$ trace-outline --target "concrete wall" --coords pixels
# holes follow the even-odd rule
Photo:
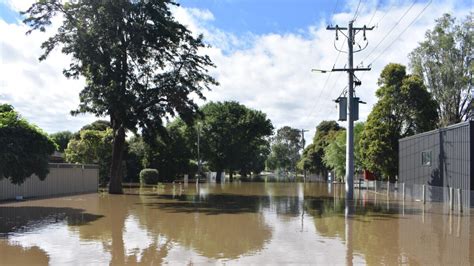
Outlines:
[[[99,170],[97,166],[93,165],[56,164],[50,164],[50,172],[45,180],[41,181],[38,177],[34,175],[26,180],[23,184],[19,186],[10,183],[9,179],[4,179],[0,180],[0,200],[14,199],[18,196],[22,196],[23,198],[42,197],[56,196],[61,195],[97,192],[98,188]]]

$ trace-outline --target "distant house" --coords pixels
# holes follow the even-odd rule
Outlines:
[[[474,190],[474,169],[472,159],[474,155],[474,121],[468,121],[447,127],[419,134],[405,138],[399,140],[399,182],[404,183],[408,189],[413,191],[424,185],[428,185],[427,194],[428,200],[446,201],[449,199],[448,188],[461,189],[464,194],[463,201],[464,205],[470,206],[470,190]]]
[[[65,163],[64,154],[65,153],[61,153],[56,151],[51,155],[50,154],[49,161],[51,163]]]

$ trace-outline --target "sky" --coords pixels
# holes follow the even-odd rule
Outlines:
[[[330,69],[334,66],[342,68],[347,64],[347,53],[336,51],[335,46],[344,51],[348,48],[342,36],[335,42],[335,32],[326,30],[327,25],[347,26],[348,22],[355,18],[354,26],[375,26],[374,30],[365,32],[368,43],[366,49],[354,55],[354,65],[371,65],[372,71],[356,73],[363,85],[356,88],[356,95],[368,104],[360,105],[360,121],[365,121],[376,100],[377,79],[384,66],[391,62],[409,65],[408,54],[423,40],[425,31],[433,28],[436,19],[448,12],[458,19],[464,19],[474,8],[471,0],[446,1],[426,0],[413,1],[305,0],[179,0],[179,6],[171,8],[175,18],[190,29],[195,34],[203,34],[206,42],[212,46],[203,50],[217,66],[209,71],[221,84],[204,93],[206,100],[198,103],[203,104],[209,101],[238,101],[251,108],[263,111],[272,121],[275,128],[286,126],[310,130],[305,137],[310,140],[315,132],[316,125],[323,120],[338,120],[338,110],[334,101],[347,86],[347,74],[342,72],[322,73],[312,72],[311,69]],[[98,119],[91,114],[72,117],[69,112],[76,108],[79,102],[78,94],[84,85],[84,79],[70,80],[63,76],[62,71],[72,59],[55,49],[46,61],[38,62],[41,51],[40,44],[54,32],[54,27],[60,24],[59,18],[46,33],[36,32],[30,35],[25,35],[27,28],[22,23],[19,11],[27,9],[33,0],[0,0],[0,94],[0,103],[11,103],[24,117],[49,133],[66,130],[76,131],[84,125]],[[366,46],[361,33],[355,37],[358,45]]]

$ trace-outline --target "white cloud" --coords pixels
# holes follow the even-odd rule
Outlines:
[[[277,34],[253,35],[250,43],[240,49],[228,51],[227,46],[214,41],[212,26],[203,25],[194,17],[193,29],[204,33],[208,41],[215,47],[207,51],[217,66],[213,73],[221,84],[206,95],[209,100],[235,100],[256,109],[264,111],[272,120],[276,128],[286,125],[298,128],[312,129],[306,137],[312,137],[316,125],[323,120],[336,120],[338,116],[336,106],[332,100],[338,97],[347,84],[347,74],[339,72],[328,74],[311,73],[311,68],[331,69],[337,57],[336,67],[344,67],[347,63],[347,54],[341,53],[338,58],[338,53],[334,48],[334,32],[325,30],[326,24],[322,21],[317,25],[312,25],[295,33]],[[460,8],[455,1],[447,2],[433,2],[411,26],[398,38],[399,34],[412,22],[428,2],[415,4],[404,18],[375,50],[373,50],[410,6],[410,2],[393,1],[375,10],[377,1],[372,1],[361,6],[355,25],[362,26],[366,23],[377,24],[375,29],[366,33],[369,44],[367,49],[355,55],[354,64],[358,65],[362,60],[366,65],[377,59],[372,65],[372,71],[357,73],[363,84],[355,93],[368,103],[360,107],[360,119],[365,120],[376,100],[375,94],[377,78],[384,66],[391,62],[401,63],[408,66],[408,53],[414,49],[423,38],[426,30],[434,27],[434,20],[449,11],[456,17],[463,18],[470,11]],[[358,1],[352,1],[345,12],[338,13],[332,18],[333,24],[344,25],[352,18]],[[340,33],[340,39],[336,44],[339,48],[345,40]],[[183,8],[182,12],[192,17],[192,13]],[[388,45],[392,45],[380,56]]]
[[[47,34],[36,32],[26,36],[27,27],[21,24],[9,24],[0,19],[0,36],[9,36],[2,39],[0,45],[0,70],[2,74],[0,78],[0,102],[7,102],[12,105],[27,119],[50,133],[61,130],[77,130],[85,124],[94,120],[92,116],[84,116],[72,117],[69,112],[77,107],[79,103],[78,93],[82,88],[84,83],[83,79],[75,80],[68,80],[63,76],[62,71],[68,64],[70,57],[66,56],[56,50],[44,61],[40,63],[38,59],[42,52],[40,48],[41,42],[47,38]]]
[[[204,34],[205,40],[214,46],[203,51],[210,55],[217,67],[210,71],[222,85],[205,94],[209,101],[235,100],[266,113],[277,128],[286,125],[298,128],[313,129],[307,136],[312,137],[316,125],[322,120],[337,119],[337,110],[332,99],[336,98],[347,84],[347,74],[339,73],[323,74],[311,73],[312,68],[331,69],[338,54],[333,47],[334,32],[325,30],[326,25],[323,21],[293,33],[279,34],[272,33],[257,35],[250,32],[239,36],[216,27],[212,24],[217,18],[208,10],[177,7],[172,9],[176,18],[194,32]],[[0,33],[3,37],[1,43],[0,71],[4,74],[0,78],[0,101],[7,101],[13,104],[24,116],[49,132],[68,129],[77,130],[84,124],[93,120],[92,116],[74,118],[69,115],[69,111],[77,106],[79,92],[83,85],[83,80],[68,80],[62,76],[62,70],[68,63],[70,58],[55,50],[46,61],[39,63],[37,59],[41,53],[40,46],[46,35],[39,33],[25,36],[26,27],[18,24],[8,24],[0,19]],[[460,7],[456,1],[446,2],[436,2],[432,3],[419,19],[381,56],[372,64],[372,71],[358,74],[364,85],[357,89],[357,95],[369,104],[361,106],[361,120],[365,119],[376,100],[374,95],[378,75],[384,66],[391,61],[408,65],[407,55],[423,39],[425,30],[433,27],[435,19],[447,11],[460,18],[464,17],[470,10]],[[407,9],[411,3],[394,1],[383,6],[379,4],[376,14],[374,9],[378,1],[372,0],[361,5],[356,25],[362,25],[371,21],[379,25],[372,31],[366,33],[369,43],[368,48],[355,56],[355,65],[363,60],[366,65],[383,51],[415,17],[423,8],[426,3],[416,3],[408,14],[367,60],[364,59]],[[358,2],[354,0],[332,18],[334,24],[345,25],[352,16]],[[24,9],[28,4],[23,5],[23,1],[8,1],[9,5],[16,9]],[[340,53],[336,67],[342,67],[347,63],[346,54]],[[341,35],[337,45],[344,41]]]

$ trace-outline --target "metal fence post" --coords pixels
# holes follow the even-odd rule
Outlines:
[[[455,188],[451,187],[449,189],[449,200],[450,210],[453,211],[454,209],[454,189]]]
[[[404,202],[405,200],[405,183],[402,183],[402,198]]]
[[[390,181],[387,181],[387,197],[389,197],[390,187]]]
[[[426,202],[426,185],[422,185],[422,199],[424,205]]]
[[[462,190],[458,188],[457,190],[458,194],[457,192],[458,196],[458,208],[460,213],[464,212],[463,211],[462,202]]]

